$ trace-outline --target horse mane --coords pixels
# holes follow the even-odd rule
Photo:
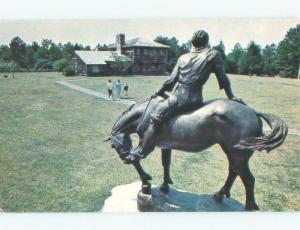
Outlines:
[[[112,130],[111,134],[114,135],[116,134],[118,130],[118,126],[117,125],[121,119],[123,117],[133,109],[134,107],[142,104],[151,99],[149,98],[147,98],[139,102],[137,102],[129,106],[118,118],[114,124],[112,128]]]
[[[133,108],[142,104],[152,99],[150,98],[145,98],[145,99],[139,102],[137,102],[129,106],[121,115],[122,116],[119,116],[112,128],[112,130],[111,134],[114,135],[117,133],[118,133],[119,129],[118,124],[121,119],[122,118],[131,111],[132,111]],[[160,96],[164,99],[166,99],[170,96],[166,94]]]

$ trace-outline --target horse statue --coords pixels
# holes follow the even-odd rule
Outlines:
[[[175,115],[161,126],[158,134],[155,139],[155,145],[161,149],[164,174],[163,182],[159,190],[164,193],[168,193],[169,189],[169,184],[173,184],[170,174],[171,153],[173,149],[189,152],[200,152],[210,147],[215,144],[219,144],[226,155],[229,163],[229,172],[225,183],[218,192],[213,195],[213,199],[217,202],[222,202],[224,197],[230,197],[230,190],[237,176],[240,176],[246,191],[246,195],[245,210],[260,210],[255,200],[254,191],[255,179],[249,168],[249,159],[256,150],[260,151],[265,150],[268,152],[280,146],[284,141],[288,132],[287,126],[280,118],[270,114],[258,112],[246,105],[231,100],[223,99],[218,99],[205,102],[202,106],[193,111],[185,111],[184,113]],[[151,112],[159,102],[166,99],[160,96],[155,97],[133,105],[126,110],[116,122],[112,129],[111,136],[104,141],[111,141],[111,147],[115,149],[121,159],[126,163],[126,158],[132,148],[132,142],[130,134],[137,133],[139,138],[143,138],[140,127],[141,123],[149,122]],[[142,182],[142,193],[149,194],[151,190],[151,176],[144,171],[140,163],[140,159],[138,158],[132,162],[139,175]],[[271,131],[268,135],[263,134],[262,118],[271,127]]]

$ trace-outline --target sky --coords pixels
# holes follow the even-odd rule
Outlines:
[[[153,40],[156,36],[161,35],[170,37],[174,36],[178,39],[180,43],[186,42],[190,39],[193,32],[199,29],[204,29],[209,33],[211,45],[216,45],[222,40],[225,45],[226,53],[230,52],[235,43],[239,42],[244,48],[252,39],[263,47],[267,44],[275,43],[276,44],[283,39],[288,29],[293,26],[300,23],[300,19],[276,18],[270,19],[249,18],[251,19],[239,18],[204,18],[160,19],[134,19],[36,19],[0,20],[0,44],[9,44],[10,40],[15,36],[20,36],[27,44],[36,41],[40,43],[43,38],[51,39],[55,42],[77,42],[86,45],[91,45],[92,49],[98,43],[103,44],[114,43],[116,34],[119,33],[124,33],[127,39],[138,37],[146,38]]]
[[[174,36],[182,43],[188,41],[195,30],[204,29],[209,33],[211,45],[217,45],[221,39],[225,43],[226,53],[230,52],[236,42],[240,42],[244,48],[252,39],[263,47],[267,44],[276,43],[283,39],[288,29],[300,23],[300,0],[292,0],[277,1],[271,0],[254,0],[250,1],[234,0],[141,0],[86,0],[82,1],[70,0],[0,0],[0,44],[8,44],[14,36],[20,36],[25,42],[30,43],[35,40],[40,43],[43,38],[51,39],[55,42],[77,42],[94,47],[98,43],[114,43],[116,33],[125,33],[126,39],[141,37],[153,40],[157,35]]]

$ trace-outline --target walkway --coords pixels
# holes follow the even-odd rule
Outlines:
[[[98,92],[85,88],[79,86],[65,81],[56,81],[57,84],[63,85],[70,88],[81,92],[89,95],[104,99],[104,100],[111,101],[111,99],[109,99],[107,95],[102,93]],[[113,101],[119,103],[126,105],[131,105],[136,103],[136,102],[129,100],[125,99],[122,99],[118,100]]]

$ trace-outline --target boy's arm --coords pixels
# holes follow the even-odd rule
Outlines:
[[[245,103],[242,99],[235,97],[232,91],[231,84],[229,79],[225,72],[224,68],[223,59],[221,56],[221,55],[218,51],[215,58],[215,65],[214,72],[217,78],[219,85],[220,89],[224,89],[227,96],[230,100],[232,100],[245,104]]]
[[[159,95],[163,94],[166,91],[172,91],[176,83],[178,82],[179,76],[180,71],[179,60],[178,61],[172,72],[172,73],[169,79],[164,82],[162,87],[161,88],[156,94]]]

